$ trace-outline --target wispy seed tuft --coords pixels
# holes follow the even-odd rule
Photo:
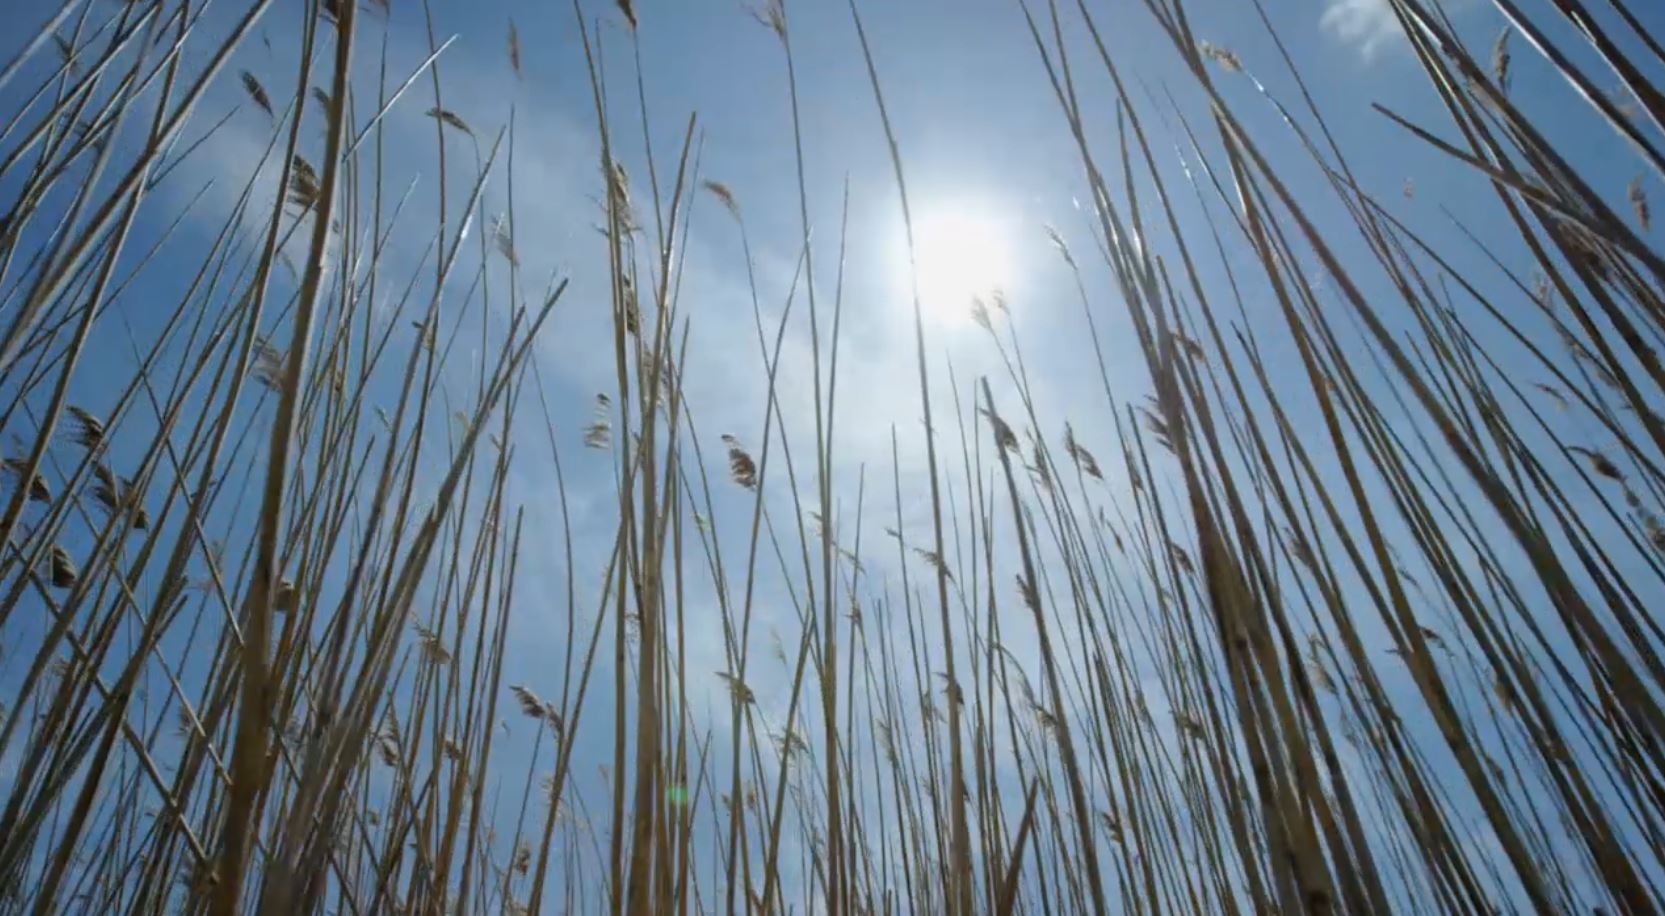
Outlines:
[[[1506,25],[1499,34],[1492,48],[1491,57],[1492,74],[1500,92],[1504,95],[1508,95],[1511,75],[1510,68],[1512,58],[1509,48],[1509,41],[1512,35],[1512,26]]]
[[[723,443],[727,446],[731,479],[747,489],[755,489],[757,482],[757,467],[751,456],[746,452],[735,437],[725,434],[722,438]]]
[[[1643,186],[1643,175],[1638,175],[1627,185],[1627,196],[1638,224],[1643,232],[1649,232],[1651,225],[1651,214],[1648,201]]]
[[[241,79],[246,92],[252,101],[269,116],[274,116],[274,111],[269,97],[260,82],[251,72],[244,70],[241,74]]]
[[[461,131],[471,137],[475,136],[474,132],[462,118],[451,111],[440,107],[435,107],[428,109],[427,116],[434,118],[445,125]]]

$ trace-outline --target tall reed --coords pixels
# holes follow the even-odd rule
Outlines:
[[[413,69],[390,70],[390,21],[418,9],[310,0],[292,43],[243,68],[280,4],[66,3],[2,49],[0,154],[0,913],[923,912],[1653,913],[1665,906],[1665,419],[1665,256],[1654,236],[1648,191],[1665,178],[1665,53],[1646,13],[1621,0],[1492,1],[1504,32],[1472,49],[1444,8],[1424,0],[1384,0],[1441,121],[1373,106],[1407,153],[1432,154],[1497,206],[1490,220],[1415,199],[1415,185],[1373,188],[1259,0],[1254,54],[1209,39],[1218,10],[1198,0],[1011,0],[1037,100],[1051,104],[1081,180],[1082,225],[1048,230],[1073,340],[1020,340],[1025,304],[992,290],[965,304],[991,372],[970,376],[911,286],[906,370],[924,429],[890,428],[888,468],[851,458],[866,412],[852,403],[852,181],[833,215],[805,157],[827,154],[806,94],[795,5],[769,0],[753,11],[776,55],[791,192],[776,216],[707,158],[699,115],[659,122],[639,32],[655,29],[653,5],[572,2],[568,53],[585,77],[596,160],[567,164],[593,193],[599,235],[539,291],[527,265],[539,201],[516,191],[519,112],[492,126],[445,88],[454,46],[423,5],[426,46]],[[916,126],[895,115],[898,38],[849,0],[853,60],[880,149],[913,261]],[[749,386],[703,399],[700,294],[682,292],[691,248],[732,252],[750,327],[722,358],[754,366]],[[551,337],[584,331],[607,367],[598,392],[564,397]],[[205,151],[232,129],[260,136],[233,189],[192,184]],[[1124,20],[1159,38],[1173,76],[1158,94],[1114,46]],[[1098,374],[1056,404],[1031,369],[1079,341]],[[1565,124],[1606,128],[1644,176],[1616,187]],[[504,87],[527,85],[546,46],[526,23],[506,25]],[[439,180],[397,191],[411,151],[396,126],[421,117]],[[1510,92],[1525,67],[1567,84],[1571,108]],[[759,244],[759,212],[790,235]]]

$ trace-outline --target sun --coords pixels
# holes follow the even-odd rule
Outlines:
[[[958,325],[970,319],[974,300],[980,298],[987,301],[997,292],[1003,292],[1011,280],[1009,248],[1002,223],[977,207],[961,205],[928,211],[914,222],[914,269],[922,313],[937,324]],[[902,262],[906,279],[906,251],[904,246]]]

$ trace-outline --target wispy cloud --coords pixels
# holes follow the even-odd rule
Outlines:
[[[1325,29],[1343,41],[1356,46],[1364,58],[1369,59],[1401,38],[1404,32],[1391,9],[1389,0],[1327,0],[1320,22]]]

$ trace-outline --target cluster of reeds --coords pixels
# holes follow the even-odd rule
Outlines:
[[[1555,0],[1532,14],[1495,0],[1510,29],[1478,55],[1430,0],[1388,0],[1447,121],[1424,125],[1385,109],[1408,147],[1434,147],[1495,196],[1509,233],[1469,231],[1467,253],[1433,243],[1358,179],[1259,4],[1275,60],[1249,60],[1208,38],[1198,0],[1013,0],[1086,181],[1087,244],[1051,234],[1098,364],[1102,400],[1040,405],[1004,299],[967,303],[1005,375],[965,380],[944,369],[916,293],[911,310],[923,454],[895,459],[877,488],[840,461],[838,397],[848,195],[836,237],[813,237],[789,7],[769,0],[755,14],[777,43],[797,176],[795,275],[781,302],[760,288],[742,193],[703,174],[695,117],[670,152],[652,148],[639,53],[628,93],[609,92],[603,49],[633,46],[652,9],[571,6],[594,106],[600,242],[577,270],[606,297],[613,376],[592,403],[550,403],[538,337],[563,321],[564,277],[529,295],[515,228],[513,124],[490,132],[445,105],[441,40],[411,73],[387,71],[382,6],[312,0],[286,75],[262,78],[231,63],[275,4],[251,0],[211,39],[198,4],[67,2],[0,65],[0,423],[0,912],[628,912],[1653,913],[1665,906],[1665,628],[1665,367],[1665,268],[1640,179],[1617,191],[1569,163],[1554,132],[1508,89],[1516,55],[1567,80],[1656,180],[1665,176],[1665,51],[1625,0]],[[682,259],[694,230],[737,237],[761,367],[754,427],[710,430],[683,394],[692,305],[681,298]],[[163,210],[157,188],[187,184],[191,155],[232,117],[259,117],[267,144],[225,212]],[[438,158],[437,218],[413,229],[387,187],[387,118],[426,109]],[[1141,17],[1189,75],[1186,104],[1133,92],[1104,31],[1110,16]],[[610,465],[601,556],[576,556],[562,457]],[[883,63],[854,0],[848,7],[909,231],[908,127],[889,118]],[[808,370],[814,416],[788,437],[779,373]],[[128,301],[160,261],[193,266],[171,301]],[[215,122],[201,105],[212,84],[239,80],[247,105]],[[1106,354],[1113,337],[1142,359],[1137,391]],[[517,658],[510,630],[559,647],[553,661]],[[694,632],[720,631],[720,669],[689,653]],[[552,470],[556,497],[515,487],[530,466]],[[805,331],[811,365],[782,367],[783,340]],[[381,40],[382,67],[370,92],[352,74]],[[565,587],[526,597],[528,562]],[[1086,79],[1112,87],[1112,107],[1082,104]],[[522,37],[509,26],[507,64],[518,79]],[[489,187],[510,201],[495,220],[482,212]]]

